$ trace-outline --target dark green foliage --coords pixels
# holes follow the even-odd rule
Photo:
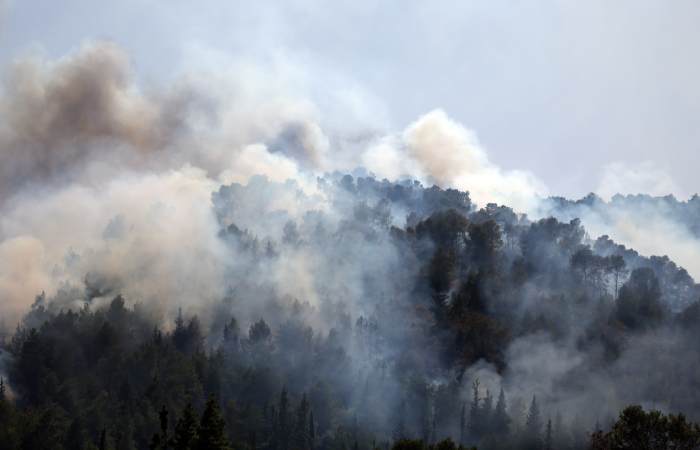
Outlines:
[[[230,448],[226,435],[225,424],[217,399],[211,398],[207,402],[201,419],[197,437],[194,446],[194,450],[226,450]]]
[[[271,331],[269,327],[266,322],[262,319],[258,320],[260,321],[254,323],[250,328],[249,333],[249,340],[253,343],[257,343],[267,341],[271,335]]]
[[[542,446],[542,421],[541,414],[537,398],[533,396],[528,412],[526,420],[523,441],[523,450],[539,450]]]
[[[193,450],[198,438],[198,432],[199,426],[195,411],[190,402],[185,407],[175,426],[174,433],[172,440],[172,446],[173,450]]]
[[[632,329],[641,329],[654,327],[660,324],[665,314],[663,307],[660,302],[661,292],[658,280],[652,269],[648,268],[640,268],[634,270],[631,275],[629,280],[624,284],[620,290],[617,305],[616,317],[625,325]]]
[[[503,436],[508,435],[509,431],[510,423],[510,417],[508,416],[505,395],[504,391],[501,387],[494,414],[492,428],[493,433],[497,435]]]
[[[467,448],[456,444],[450,439],[445,439],[433,445],[426,445],[422,440],[402,440],[395,442],[391,448],[391,450],[476,450],[476,447]]]
[[[392,450],[426,450],[426,447],[423,441],[415,440],[399,440],[392,445]]]
[[[639,406],[629,406],[622,411],[619,418],[610,431],[606,433],[599,431],[595,432],[591,439],[591,450],[625,450],[629,449],[652,450],[694,450],[700,447],[700,428],[698,424],[688,422],[683,415],[665,415],[657,411],[646,412]]]

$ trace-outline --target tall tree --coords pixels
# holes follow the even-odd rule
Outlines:
[[[280,396],[278,408],[277,429],[277,433],[276,440],[278,444],[278,448],[281,450],[288,450],[290,442],[290,425],[289,402],[286,387],[283,387]]]
[[[210,397],[206,404],[201,420],[195,447],[195,450],[229,450],[230,448],[228,440],[226,436],[225,424],[218,402],[215,398]]]
[[[546,450],[553,450],[553,438],[552,421],[550,417],[547,422],[545,432],[543,449]]]
[[[315,448],[315,443],[316,435],[314,417],[313,412],[311,409],[309,416],[309,429],[308,433],[309,439],[309,448],[312,450]]]
[[[175,426],[174,435],[172,439],[172,446],[174,450],[193,450],[197,441],[198,433],[198,426],[196,414],[192,406],[189,402],[183,410],[182,415],[177,422]]]
[[[639,406],[631,406],[624,409],[608,434],[598,430],[591,437],[590,448],[594,450],[615,450],[638,449],[658,450],[675,449],[692,450],[700,448],[700,425],[687,421],[683,414],[675,415],[671,414],[667,416],[657,411],[646,412]]]
[[[542,420],[540,411],[536,396],[533,396],[525,423],[525,448],[528,449],[537,450],[541,448],[542,441],[541,437],[542,427]]]
[[[303,394],[302,398],[296,412],[296,421],[293,436],[293,444],[295,449],[302,450],[308,450],[310,446],[309,445],[308,422],[310,409],[306,394]]]
[[[494,433],[500,436],[505,436],[509,431],[510,421],[510,417],[508,416],[507,409],[505,394],[503,388],[501,388],[494,413],[493,422],[493,429]]]
[[[168,437],[168,412],[164,404],[159,412],[160,431],[164,448],[167,447]]]
[[[493,407],[493,399],[492,395],[487,388],[485,398],[483,399],[480,414],[482,425],[482,434],[489,434],[491,431]]]
[[[478,377],[472,384],[472,400],[470,405],[469,426],[470,435],[473,440],[478,440],[481,436],[481,427],[482,429],[479,390],[480,383]]]
[[[466,436],[465,437],[466,427],[466,402],[462,402],[460,417],[460,433],[459,444],[462,445],[464,444]]]

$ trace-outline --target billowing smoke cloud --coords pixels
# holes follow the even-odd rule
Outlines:
[[[6,119],[0,127],[0,204],[4,215],[0,224],[0,248],[5,262],[0,269],[0,292],[13,318],[41,291],[54,292],[64,283],[78,284],[90,267],[119,280],[142,300],[159,297],[180,301],[188,294],[172,295],[178,288],[167,283],[190,270],[173,262],[184,260],[185,247],[176,248],[183,239],[207,260],[220,258],[211,236],[214,225],[206,210],[207,196],[220,183],[245,182],[253,175],[263,175],[274,181],[293,179],[307,192],[314,191],[313,175],[324,170],[350,170],[362,164],[379,176],[394,179],[408,176],[439,185],[468,189],[478,203],[496,201],[527,209],[544,187],[532,176],[521,172],[504,172],[491,163],[470,132],[438,110],[425,115],[400,134],[361,140],[368,150],[340,145],[335,159],[328,156],[332,142],[322,129],[318,108],[306,99],[280,90],[270,76],[242,64],[226,76],[198,73],[188,74],[166,89],[143,88],[137,83],[126,53],[109,42],[93,42],[54,62],[37,55],[26,56],[11,67],[0,98],[0,112]],[[151,276],[136,274],[145,263]],[[145,286],[156,279],[158,286]],[[112,233],[104,233],[110,222]]]
[[[527,172],[513,171],[505,171],[492,163],[471,132],[447,116],[444,111],[436,110],[423,116],[411,125],[398,137],[386,139],[367,151],[363,156],[363,162],[366,167],[380,176],[396,179],[402,176],[409,176],[442,186],[447,186],[469,191],[472,199],[483,206],[489,203],[507,204],[520,211],[531,211],[536,205],[540,197],[545,195],[547,191],[543,183]]]
[[[172,306],[202,304],[222,296],[224,257],[217,235],[217,225],[209,204],[209,196],[216,185],[198,169],[187,168],[160,174],[125,174],[100,186],[85,186],[73,185],[37,196],[21,195],[15,199],[15,206],[6,209],[0,223],[3,239],[0,249],[3,263],[0,279],[0,295],[4,299],[3,310],[16,318],[41,291],[53,295],[65,285],[82,286],[84,282],[91,285],[93,276],[99,278],[99,284],[112,285],[110,294],[118,290],[133,299],[149,303],[170,302]],[[77,296],[73,306],[82,304],[85,298]]]
[[[80,285],[88,274],[95,273],[118,284],[119,289],[142,302],[171,302],[170,306],[199,303],[202,296],[220,297],[224,284],[219,277],[222,265],[221,247],[216,238],[217,225],[210,209],[210,195],[221,182],[245,182],[252,175],[267,175],[271,180],[302,179],[301,171],[321,168],[329,143],[315,120],[315,108],[307,101],[280,92],[262,91],[255,75],[243,69],[239,75],[224,80],[211,75],[189,75],[169,88],[144,90],[136,82],[126,54],[113,43],[87,43],[75,53],[51,62],[39,56],[26,56],[11,67],[0,98],[0,113],[5,119],[0,126],[0,255],[0,288],[5,326],[16,319],[42,290],[53,296],[64,284]],[[196,253],[202,264],[188,265]]]
[[[210,75],[190,76],[168,89],[143,91],[135,82],[127,56],[116,45],[100,42],[87,44],[75,53],[57,61],[48,61],[36,56],[24,57],[12,67],[0,99],[0,112],[5,119],[0,130],[0,200],[25,186],[57,181],[86,180],[86,172],[97,179],[114,176],[115,166],[161,170],[192,164],[205,169],[213,177],[226,170],[240,171],[236,159],[249,144],[264,143],[267,153],[278,153],[290,162],[264,156],[247,176],[257,173],[273,174],[280,161],[288,176],[291,163],[314,168],[322,164],[328,141],[315,120],[316,111],[307,101],[275,92],[262,93],[255,89],[254,74],[245,72],[225,80]],[[251,99],[249,90],[260,96]]]
[[[5,118],[0,136],[1,154],[0,193],[7,197],[11,189],[28,182],[60,176],[85,163],[88,159],[100,157],[108,159],[115,154],[128,159],[139,158],[139,152],[149,152],[164,147],[169,136],[168,123],[177,122],[177,118],[165,116],[178,114],[178,108],[161,107],[137,92],[131,81],[126,55],[113,45],[105,43],[88,47],[72,56],[54,63],[30,58],[19,61],[12,69],[3,94],[0,110]],[[122,146],[128,148],[132,153],[115,149]]]

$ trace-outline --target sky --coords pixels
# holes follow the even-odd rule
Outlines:
[[[157,86],[189,71],[216,71],[220,67],[257,67],[268,82],[285,84],[285,89],[297,89],[316,103],[329,124],[344,132],[400,131],[422,115],[437,108],[473,132],[493,163],[506,170],[525,170],[540,179],[552,194],[578,197],[592,191],[602,194],[646,192],[657,195],[672,193],[684,199],[700,190],[696,174],[700,139],[700,2],[688,0],[490,1],[337,1],[139,0],[97,2],[90,0],[0,0],[0,68],[5,72],[15,59],[34,52],[57,59],[78,49],[86,40],[105,39],[115,42],[128,53],[140,83]]]

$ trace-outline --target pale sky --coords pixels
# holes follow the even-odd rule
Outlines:
[[[79,0],[0,0],[0,64],[4,69],[13,59],[30,51],[58,58],[79,47],[87,39],[110,39],[130,53],[138,77],[144,83],[161,83],[186,70],[215,70],[217,62],[243,60],[273,68],[282,60],[300,72],[313,98],[334,121],[342,121],[343,114],[325,94],[329,86],[346,90],[363,105],[358,107],[376,127],[399,130],[433,108],[442,108],[455,120],[474,131],[493,162],[506,169],[527,170],[543,181],[551,193],[577,197],[591,191],[608,192],[612,178],[615,190],[646,191],[661,195],[668,189],[683,197],[700,190],[697,173],[700,147],[700,2],[691,0],[481,1],[331,1],[131,0],[109,1]]]

